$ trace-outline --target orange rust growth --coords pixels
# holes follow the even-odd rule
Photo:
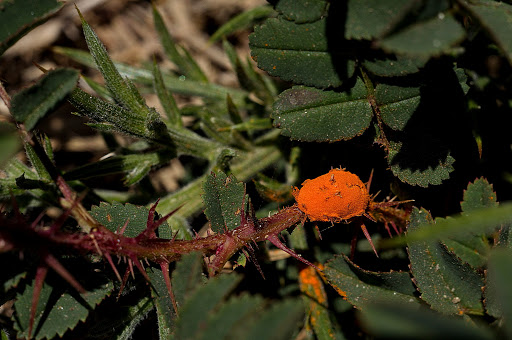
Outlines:
[[[327,298],[322,281],[317,274],[315,268],[308,266],[304,266],[299,273],[299,279],[300,287],[301,291],[311,296],[317,303],[324,304],[327,302]]]
[[[365,185],[358,176],[343,169],[332,169],[328,173],[314,179],[303,181],[301,189],[294,187],[293,194],[298,204],[299,209],[305,213],[310,221],[326,221],[337,222],[347,220],[354,217],[363,215],[368,207],[370,199],[367,189]]]

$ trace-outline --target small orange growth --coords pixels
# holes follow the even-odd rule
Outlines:
[[[315,268],[308,266],[301,269],[299,273],[299,278],[300,288],[302,292],[311,297],[318,303],[322,304],[326,303],[327,299],[323,284],[321,280],[318,276],[316,272]]]
[[[303,181],[301,190],[295,187],[293,190],[293,194],[298,204],[299,209],[304,212],[311,221],[326,221],[337,222],[350,219],[350,218],[363,215],[368,207],[370,200],[367,188],[358,176],[342,169],[332,169],[328,173],[314,179]]]

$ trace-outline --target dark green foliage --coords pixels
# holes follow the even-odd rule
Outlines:
[[[68,329],[72,329],[81,321],[85,321],[92,310],[113,291],[113,285],[111,282],[105,282],[98,286],[90,289],[86,295],[81,295],[68,286],[69,289],[64,289],[60,286],[52,286],[46,283],[42,289],[36,315],[35,325],[37,326],[31,335],[36,339],[51,338],[63,335]],[[18,337],[26,337],[29,320],[29,313],[32,300],[33,284],[29,284],[17,297],[15,307],[17,316],[15,326],[18,331]]]
[[[512,5],[495,1],[271,0],[270,5],[240,13],[211,36],[210,42],[220,41],[240,88],[211,84],[190,53],[175,40],[157,9],[153,7],[154,25],[166,57],[175,65],[171,72],[159,67],[156,57],[151,66],[135,67],[113,61],[85,18],[80,17],[89,52],[62,47],[54,50],[84,65],[98,69],[105,82],[84,78],[100,98],[75,87],[78,71],[66,69],[51,70],[37,83],[10,98],[0,86],[0,94],[15,120],[0,124],[0,200],[0,259],[5,277],[0,278],[0,305],[15,299],[12,325],[2,322],[17,337],[26,337],[31,319],[34,339],[103,337],[125,339],[141,335],[163,339],[418,338],[469,338],[486,339],[511,337],[510,257],[512,208],[510,152],[512,31]],[[293,202],[294,186],[327,172],[330,167],[345,167],[366,182],[371,200],[363,215],[343,223],[311,221]],[[50,139],[35,130],[65,96],[90,126],[101,131],[110,156],[60,169],[62,153],[52,149]],[[149,179],[153,172],[178,157],[186,172],[175,192],[167,192]],[[28,21],[0,20],[0,24],[17,28],[0,39],[1,52],[54,10],[49,7]],[[249,39],[252,59],[274,79],[257,70],[252,60],[241,58],[227,36],[260,22]],[[376,258],[366,240],[356,241],[363,222],[378,249]],[[148,107],[143,95],[156,93],[164,112]],[[20,6],[19,0],[0,4],[0,18]],[[26,162],[12,156],[20,146],[23,141]],[[297,264],[305,258],[323,270]],[[117,132],[128,136],[121,142],[113,137]],[[75,280],[88,291],[79,295]],[[270,242],[279,247],[266,249]]]
[[[408,273],[402,272],[377,273],[366,271],[358,267],[345,257],[338,256],[326,263],[325,275],[331,285],[335,288],[337,292],[353,305],[364,310],[364,306],[369,303],[380,302],[412,304],[419,306],[419,300],[414,296],[415,290]]]
[[[282,93],[274,105],[274,111],[272,116],[275,126],[282,129],[282,134],[298,140],[309,141],[334,141],[350,139],[363,133],[369,126],[372,116],[371,106],[366,99],[366,92],[363,82],[359,80],[350,93],[338,93],[330,91],[324,91],[313,88],[303,87],[295,87]]]
[[[11,46],[31,30],[41,24],[62,7],[63,5],[60,1],[54,0],[13,0],[0,2],[0,56]]]
[[[78,71],[70,69],[59,69],[50,71],[34,85],[16,94],[12,99],[12,113],[15,119],[19,122],[24,123],[27,130],[31,130],[35,127],[39,120],[52,110],[60,102],[75,88],[78,80]]]
[[[244,206],[243,202],[245,194],[245,188],[243,183],[237,182],[236,178],[232,175],[228,176],[222,172],[213,172],[206,179],[204,186],[204,193],[203,198],[205,206],[205,213],[210,221],[213,232],[222,232],[225,230],[231,230],[240,225]]]

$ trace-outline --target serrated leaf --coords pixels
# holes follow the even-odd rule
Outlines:
[[[496,43],[510,62],[512,64],[512,42],[510,38],[512,34],[512,5],[503,2],[487,1],[483,2],[469,3],[465,6],[470,12],[480,23],[483,28]]]
[[[419,105],[421,100],[419,87],[406,87],[383,84],[378,84],[375,90],[375,94],[376,100],[381,112],[381,117],[384,123],[393,129],[401,131],[405,128],[407,124]]]
[[[453,46],[465,38],[465,32],[461,25],[450,14],[441,12],[436,16],[423,21],[418,21],[402,30],[386,37],[378,42],[378,45],[386,51],[390,53],[404,54],[416,56],[435,56],[446,52]]]
[[[200,333],[195,339],[209,340],[210,339],[228,339],[230,336],[232,331],[237,325],[241,324],[253,315],[261,313],[263,306],[263,299],[257,296],[243,295],[241,296],[233,297],[219,307],[214,313],[210,313],[203,328]]]
[[[63,68],[50,71],[46,74],[34,85],[21,91],[12,97],[12,102],[11,113],[18,122],[24,123],[26,130],[32,130],[40,120],[54,108],[73,90],[77,83],[79,75],[77,70]]]
[[[240,225],[243,203],[245,192],[245,187],[243,183],[237,181],[233,175],[227,176],[222,172],[213,172],[207,178],[203,186],[204,192],[203,199],[205,206],[205,213],[209,220],[213,231],[217,233],[222,232],[226,229],[232,230]]]
[[[483,315],[481,289],[484,285],[483,278],[469,265],[461,262],[458,258],[448,251],[445,246],[435,240],[408,243],[408,249],[412,272],[416,285],[421,293],[421,299],[430,304],[431,308],[445,314],[472,314]],[[429,228],[429,224],[433,223],[431,215],[424,209],[414,208],[411,214],[408,231],[413,232],[425,228]]]
[[[512,265],[512,250],[500,248],[493,251],[490,257],[486,277],[487,283],[485,287],[485,299],[484,301],[486,308],[488,314],[496,318],[503,318],[502,324],[507,337],[512,336],[512,325],[511,321],[512,315],[512,297],[510,287],[510,281],[512,277],[510,269]]]
[[[113,283],[103,283],[101,286],[87,292],[87,294],[81,295],[73,290],[67,291],[57,287],[53,287],[45,283],[41,291],[39,301],[35,315],[34,328],[32,335],[35,339],[53,338],[57,335],[61,337],[68,329],[72,329],[81,321],[85,321],[89,313],[107,296],[113,291]],[[33,283],[26,287],[24,291],[18,295],[15,303],[16,315],[15,327],[19,331],[17,335],[19,338],[27,336],[31,305],[32,303]]]
[[[464,261],[476,268],[485,266],[491,248],[487,240],[486,234],[481,231],[468,231],[468,232],[446,240],[444,241],[448,249],[452,251]],[[461,203],[461,207],[464,215],[467,215],[473,211],[488,207],[497,207],[496,194],[493,190],[492,186],[484,178],[480,178],[469,184],[464,193],[463,201]]]
[[[98,206],[93,206],[90,211],[91,216],[112,232],[119,232],[128,220],[126,228],[123,235],[129,237],[135,237],[137,236],[146,229],[149,210],[143,206],[136,206],[130,203],[122,204],[118,202],[114,202],[110,204],[103,202]],[[158,233],[159,237],[169,239],[172,234],[169,225],[165,221],[158,229]]]
[[[257,20],[263,19],[267,17],[274,12],[272,7],[268,6],[259,6],[242,12],[228,21],[219,28],[215,32],[209,39],[210,44],[215,42],[220,39],[237,31],[240,30],[252,27]]]
[[[13,0],[9,1],[2,1],[0,4],[0,56],[11,46],[31,30],[45,21],[53,14],[57,12],[63,5],[62,1],[52,0]]]
[[[430,136],[411,136],[404,142],[390,142],[391,147],[389,151],[388,162],[393,173],[396,176],[402,181],[409,184],[424,187],[431,185],[438,185],[450,177],[450,173],[454,170],[453,165],[455,160],[450,154],[449,150]],[[424,143],[425,140],[429,140],[429,144]]]
[[[254,33],[250,35],[250,41],[251,55],[260,68],[272,75],[295,83],[322,88],[331,87],[339,87],[354,74],[355,64],[353,60],[349,60],[341,47],[329,44],[326,33],[327,19],[325,18],[308,24],[297,24],[281,17],[267,19],[264,24],[255,28]]]
[[[288,20],[294,21],[298,24],[312,22],[320,19],[327,14],[326,13],[327,1],[323,0],[270,0],[269,2],[274,5],[276,11],[277,11],[281,14]]]
[[[417,73],[421,68],[425,66],[427,59],[425,58],[417,58],[402,56],[391,56],[386,59],[368,60],[364,60],[362,63],[365,68],[370,72],[375,75],[383,77],[391,77],[404,76]]]
[[[241,277],[237,275],[223,275],[210,279],[206,285],[197,288],[188,298],[180,310],[179,318],[176,324],[175,335],[177,339],[193,339],[198,336],[204,324],[214,308],[222,302],[229,293],[240,281]]]
[[[281,129],[283,135],[302,141],[330,141],[347,140],[363,133],[368,127],[373,116],[373,112],[367,98],[367,91],[362,81],[358,80],[352,89],[346,92],[324,91],[318,89],[305,87],[294,87],[280,94],[278,100],[274,103],[272,115],[274,126]]]
[[[357,308],[363,309],[366,304],[370,302],[383,302],[413,304],[419,306],[419,301],[414,295],[416,291],[411,281],[409,274],[405,272],[387,272],[382,273],[363,270],[354,264],[345,256],[335,256],[332,260],[328,261],[325,266],[324,274],[328,281],[341,296]]]
[[[291,299],[272,304],[265,312],[261,313],[255,321],[247,324],[240,324],[235,332],[238,336],[233,337],[239,339],[243,338],[246,340],[257,340],[266,339],[270,340],[291,339],[293,334],[297,332],[301,324],[304,313],[304,309],[302,301],[295,299]]]
[[[469,183],[468,187],[464,192],[463,201],[461,202],[461,206],[463,213],[467,215],[469,213],[476,210],[488,207],[497,207],[498,205],[497,201],[496,194],[493,190],[493,186],[484,178],[478,178],[473,183]]]
[[[347,2],[347,15],[345,27],[345,37],[348,39],[365,39],[370,40],[379,36],[392,28],[404,15],[411,7],[411,0],[391,0],[386,1],[374,0],[351,0]]]
[[[442,315],[427,309],[414,309],[409,306],[400,304],[377,304],[375,305],[368,305],[364,311],[359,312],[359,318],[364,329],[376,338],[399,339],[434,339],[438,338],[463,339],[492,339],[496,338],[489,328],[479,327],[459,317]]]

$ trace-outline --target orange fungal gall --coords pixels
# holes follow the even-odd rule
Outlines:
[[[311,221],[326,221],[337,222],[350,219],[350,218],[363,215],[367,210],[370,200],[367,188],[358,176],[343,169],[332,169],[326,174],[320,176],[314,179],[303,181],[301,189],[293,188],[293,194],[298,204],[299,209],[304,212]]]

